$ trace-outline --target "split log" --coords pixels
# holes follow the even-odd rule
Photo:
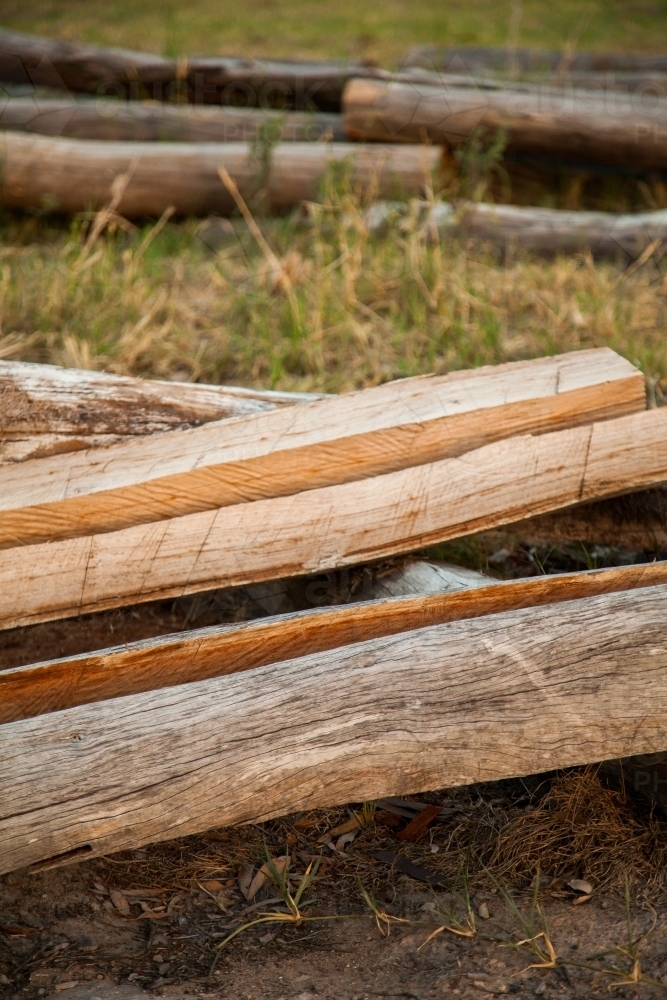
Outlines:
[[[197,57],[170,59],[154,54],[66,42],[0,29],[0,81],[4,82],[95,94],[101,96],[160,101],[185,101],[197,104],[232,104],[247,107],[277,107],[339,111],[343,86],[351,76],[388,76],[384,71],[359,63],[262,60],[227,57]]]
[[[650,108],[643,109],[631,95],[609,94],[541,88],[482,89],[357,79],[347,83],[343,97],[345,135],[348,139],[405,142],[427,141],[452,146],[464,144],[479,128],[490,132],[505,131],[508,154],[547,156],[559,159],[618,165],[647,170],[667,169],[667,100],[655,100]]]
[[[127,217],[158,216],[170,206],[180,215],[230,214],[237,206],[220,178],[218,168],[225,167],[247,200],[264,189],[268,204],[275,209],[285,209],[318,199],[321,182],[332,162],[350,161],[352,186],[361,189],[377,188],[380,197],[392,197],[399,191],[406,195],[420,194],[440,165],[440,150],[423,146],[361,145],[342,143],[280,143],[273,147],[268,170],[258,160],[251,143],[129,143],[61,139],[7,132],[1,135],[3,170],[0,202],[10,208],[48,208],[65,214],[102,208],[111,201],[113,181],[122,174],[129,178],[116,211]]]
[[[317,394],[264,391],[231,386],[217,386],[179,382],[162,382],[54,366],[0,360],[0,464],[109,444],[122,439],[196,426],[207,422],[249,415],[300,402],[309,402],[321,398]]]
[[[454,373],[393,381],[377,387],[224,423],[215,421],[193,429],[132,440],[109,446],[29,461],[0,469],[0,548],[90,535],[261,499],[278,497],[374,476],[459,455],[495,441],[523,433],[540,433],[640,411],[645,407],[644,379],[639,370],[607,348]]]
[[[490,70],[495,73],[519,72],[523,74],[533,74],[541,72],[564,73],[572,72],[593,74],[626,73],[658,74],[667,73],[667,56],[612,52],[571,52],[528,48],[467,46],[442,48],[430,45],[415,47],[401,63],[401,69],[420,67],[440,72],[476,72],[482,70]]]
[[[443,575],[438,580],[439,590],[415,596],[392,598],[272,617],[239,624],[217,626],[143,640],[108,649],[0,671],[0,723],[7,723],[96,702],[224,676],[361,642],[451,622],[600,595],[667,584],[667,562],[548,576],[501,583],[458,567],[448,568],[443,591]],[[416,563],[424,575],[424,563]]]
[[[667,653],[664,643],[667,585],[608,595],[423,628],[188,685],[134,695],[6,724],[0,731],[0,872],[97,856],[220,826],[264,821],[290,812],[528,774],[637,753],[653,753],[667,746]]]
[[[195,142],[253,142],[263,133],[272,141],[313,141],[321,139],[343,140],[341,115],[328,113],[282,112],[268,110],[221,107],[160,104],[151,102],[131,102],[103,100],[50,99],[27,97],[7,99],[0,107],[0,129],[29,132],[46,135],[91,140]]]
[[[613,420],[540,435],[507,439],[452,458],[359,481],[307,491],[295,495],[241,504],[102,534],[0,550],[0,628],[6,628],[221,587],[318,572],[391,556],[571,505],[667,482],[667,411],[656,409]]]

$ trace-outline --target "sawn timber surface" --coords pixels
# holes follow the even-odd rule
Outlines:
[[[228,422],[210,422],[196,428],[33,461],[0,469],[0,547],[51,541],[109,531],[231,505],[347,482],[459,455],[493,441],[523,433],[538,433],[636,412],[645,408],[644,376],[626,360],[605,348],[467,371],[393,381],[377,387]]]
[[[667,745],[667,585],[608,595],[445,624],[361,643],[225,677],[76,708],[0,726],[0,873],[59,857],[90,857],[226,825],[260,821],[295,811],[519,775],[664,749]]]
[[[385,599],[331,608],[316,609],[243,623],[217,626],[135,642],[104,650],[0,671],[0,724],[94,702],[222,676],[371,639],[375,639],[447,622],[615,592],[667,584],[667,561],[616,568],[504,582],[476,580],[473,589],[407,598]]]
[[[621,418],[536,436],[527,435],[497,442],[456,457],[355,482],[306,491],[295,495],[241,504],[108,533],[0,550],[0,628],[5,628],[220,587],[318,572],[389,556],[580,503],[648,487],[667,481],[667,410],[653,409]]]

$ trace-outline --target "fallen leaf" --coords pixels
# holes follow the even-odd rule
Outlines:
[[[479,916],[483,919],[490,919],[490,913],[486,902],[481,902],[478,908],[478,912]]]
[[[293,823],[294,828],[298,830],[307,830],[318,824],[317,816],[307,815],[302,817]]]
[[[248,894],[249,892],[250,886],[253,880],[253,870],[247,866],[242,868],[237,877],[238,885],[241,892],[246,900],[250,898]]]
[[[246,899],[251,900],[270,878],[270,870],[267,862],[262,866],[252,879],[247,891]],[[273,866],[280,876],[282,875],[287,859],[285,856],[272,859]]]
[[[345,846],[349,843],[353,842],[357,834],[357,830],[347,832],[341,835],[336,842],[335,847],[336,852],[342,852]]]
[[[0,928],[0,933],[8,937],[22,937],[34,935],[38,931],[34,928],[28,927],[21,925],[5,925]]]
[[[413,819],[408,824],[404,829],[396,834],[396,839],[403,841],[417,841],[423,836],[429,826],[435,819],[439,815],[441,810],[440,806],[428,805]]]
[[[56,992],[67,990],[75,987],[79,985],[79,981],[68,981],[70,982],[59,983],[55,984],[54,988]]]
[[[588,901],[592,898],[592,895],[582,895],[577,897],[572,901],[574,905],[579,905],[584,903]]]
[[[110,899],[116,910],[124,915],[130,915],[131,910],[127,899],[122,892],[112,889],[109,892]]]
[[[431,872],[416,865],[408,859],[400,855],[393,852],[383,851],[371,851],[368,855],[391,866],[417,880],[425,882],[434,885],[443,884],[446,880],[446,876],[443,874]]]
[[[216,879],[212,879],[208,880],[205,880],[200,883],[201,887],[210,892],[215,892],[223,890],[225,887],[222,882]]]
[[[576,878],[570,880],[567,884],[572,889],[577,892],[589,895],[593,893],[593,887],[591,883],[585,880],[577,879]]]
[[[357,817],[354,817],[334,828],[319,838],[320,842],[326,842],[334,838],[359,829],[360,825]]]
[[[378,825],[382,825],[391,828],[395,828],[401,825],[401,817],[395,813],[388,810],[381,810],[375,813],[375,823]]]

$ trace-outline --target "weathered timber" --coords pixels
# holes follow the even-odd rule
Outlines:
[[[627,255],[637,258],[651,243],[667,241],[667,210],[630,214],[582,211],[572,211],[504,205],[465,203],[452,208],[444,203],[434,205],[428,214],[425,225],[435,225],[439,230],[492,243],[504,247],[513,246],[546,254],[571,253],[589,249],[596,255],[605,256]]]
[[[511,154],[555,157],[560,160],[571,160],[631,167],[635,169],[662,170],[667,169],[667,100],[655,100],[649,108],[638,107],[631,95],[539,88],[492,89],[357,79],[347,83],[343,96],[344,130],[348,139],[405,142],[429,142],[454,146],[462,145],[480,128],[492,133],[502,129],[507,139],[506,151]]]
[[[250,415],[270,409],[321,398],[316,394],[279,392],[178,382],[163,382],[54,366],[0,360],[0,464],[109,444],[125,438],[196,426],[207,422]]]
[[[0,627],[6,628],[221,587],[324,571],[415,550],[429,544],[496,527],[581,502],[624,493],[667,482],[667,410],[653,409],[621,418],[535,436],[527,435],[496,442],[459,456],[363,480],[306,491],[295,495],[244,503],[107,533],[0,550]]]
[[[365,478],[458,455],[500,439],[523,433],[541,433],[640,411],[645,407],[644,377],[634,366],[607,348],[454,373],[393,381],[373,388],[225,423],[212,422],[196,428],[38,460],[0,468],[0,548],[100,533],[260,499],[277,497]]]
[[[441,48],[433,45],[415,47],[402,62],[401,69],[420,67],[437,72],[475,72],[486,69],[498,73],[517,72],[532,74],[539,72],[604,74],[649,73],[667,73],[667,57],[663,54],[651,55],[615,52],[574,52],[517,47],[497,47],[465,46]]]
[[[271,110],[167,104],[163,103],[98,100],[49,99],[38,97],[17,97],[0,104],[0,129],[88,140],[197,142],[252,142],[264,133],[271,141],[312,141],[322,139],[339,140],[343,138],[341,116],[336,114],[320,112],[282,112]]]
[[[501,583],[453,566],[442,571],[438,580],[429,579],[427,585],[433,592],[418,593],[415,586],[416,574],[408,581],[411,595],[273,617],[239,624],[218,626],[129,643],[110,649],[0,671],[0,724],[95,702],[236,673],[285,660],[439,624],[610,593],[667,584],[667,562],[654,563],[578,573],[547,576]],[[400,572],[395,573],[394,586],[403,584]],[[423,580],[425,563],[416,563]]]
[[[252,143],[138,143],[66,139],[6,132],[1,135],[0,150],[3,168],[0,203],[13,208],[45,208],[67,214],[102,207],[111,202],[113,181],[122,175],[128,180],[116,209],[124,217],[159,216],[170,206],[180,215],[230,214],[236,204],[217,172],[224,166],[247,200],[263,189],[268,207],[286,209],[318,198],[320,185],[331,162],[351,161],[351,184],[360,189],[377,189],[379,197],[420,194],[440,165],[440,150],[421,146],[406,146],[284,142],[273,147],[268,169],[258,161]]]
[[[279,107],[338,111],[345,82],[352,76],[387,76],[386,72],[360,63],[263,60],[229,57],[189,57],[185,59],[170,59],[155,54],[66,42],[7,30],[0,30],[0,81],[88,93],[101,96],[160,101],[186,101],[197,104],[232,104],[244,107]]]
[[[653,753],[667,746],[667,651],[664,640],[667,609],[667,585],[496,614],[371,640],[227,676],[158,691],[152,691],[10,723],[0,728],[0,871],[101,855],[220,826],[262,821],[295,811],[527,774],[637,753]]]

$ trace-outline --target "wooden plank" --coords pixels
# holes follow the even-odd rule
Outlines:
[[[69,98],[18,97],[7,99],[0,108],[0,128],[68,138],[132,141],[211,142],[253,142],[262,132],[275,141],[312,141],[322,139],[343,140],[341,115],[319,112],[284,112],[254,108],[236,108],[106,100],[76,100]]]
[[[435,626],[302,657],[233,675],[66,710],[0,726],[0,873],[36,863],[92,857],[218,826],[262,821],[294,811],[520,775],[664,749],[667,744],[667,586],[662,586],[509,612]]]
[[[343,86],[350,76],[387,76],[382,70],[358,63],[329,61],[320,62],[268,60],[232,57],[189,57],[185,59],[173,59],[150,53],[80,44],[0,29],[0,81],[89,93],[100,96],[160,101],[187,101],[197,104],[237,104],[246,107],[290,107],[339,111]]]
[[[0,464],[108,444],[126,438],[195,426],[211,421],[244,416],[300,402],[309,402],[322,397],[317,394],[276,392],[235,387],[149,380],[92,371],[62,368],[57,366],[0,360]]]
[[[667,165],[667,99],[656,99],[651,108],[645,110],[629,95],[615,94],[612,109],[606,96],[592,92],[520,87],[503,89],[485,89],[388,81],[355,79],[347,83],[343,97],[345,133],[348,139],[405,142],[422,141],[457,146],[468,141],[474,132],[480,129],[495,132],[502,129],[507,137],[507,152],[630,167],[634,169],[663,170]]]
[[[51,541],[115,530],[233,504],[286,495],[363,478],[458,455],[504,437],[527,432],[537,433],[635,412],[645,408],[644,377],[630,363],[606,348],[461,372],[393,381],[378,387],[224,423],[217,422],[155,438],[146,436],[108,447],[32,461],[0,470],[0,547]]]
[[[360,642],[443,623],[616,592],[667,584],[667,561],[608,569],[504,582],[486,580],[478,573],[454,582],[459,590],[385,599],[208,628],[138,641],[98,652],[88,653],[0,671],[0,724],[91,703],[227,675]]]
[[[272,148],[269,168],[265,171],[250,143],[142,143],[63,139],[7,131],[0,136],[3,171],[0,203],[13,208],[42,208],[46,204],[62,214],[102,208],[112,200],[111,187],[115,178],[126,174],[129,178],[116,211],[127,217],[159,216],[171,206],[179,215],[231,214],[236,204],[218,174],[223,165],[235,181],[246,200],[264,188],[269,206],[277,210],[292,208],[306,201],[318,201],[323,178],[333,162],[351,162],[351,184],[361,192],[372,190],[382,197],[395,197],[397,190],[407,196],[421,194],[441,164],[441,151],[421,145],[400,147],[384,144],[314,143],[282,142]]]
[[[667,481],[667,410],[655,409],[621,418],[536,436],[526,435],[487,445],[464,455],[355,482],[305,491],[295,495],[241,504],[108,533],[0,551],[0,627],[5,628],[220,587],[317,572],[389,556],[589,500],[620,494]]]

